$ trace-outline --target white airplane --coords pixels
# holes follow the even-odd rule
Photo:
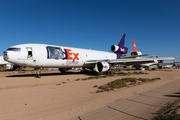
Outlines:
[[[5,61],[4,62],[3,56],[0,56],[0,65],[3,65],[9,63]]]
[[[4,53],[4,60],[22,66],[26,66],[33,67],[37,69],[37,73],[36,77],[40,79],[40,68],[58,68],[62,72],[68,69],[73,68],[81,68],[79,67],[86,68],[95,69],[96,72],[103,72],[107,71],[113,66],[119,63],[130,62],[154,62],[154,60],[158,60],[175,59],[174,57],[156,58],[132,58],[122,56],[128,52],[128,48],[124,47],[125,39],[125,34],[123,34],[123,35],[118,44],[119,45],[113,45],[109,48],[115,53],[105,52],[101,51],[84,49],[69,47],[60,46],[43,44],[24,44],[13,46],[7,49]],[[142,56],[140,55],[138,56],[134,56],[137,57]]]
[[[133,67],[135,67],[137,69],[141,69],[139,68],[146,69],[154,69],[158,67],[159,63],[163,63],[163,60],[154,60],[154,62],[131,62],[133,63],[129,62],[125,64],[128,65],[133,65]],[[142,55],[142,53],[141,52],[137,50],[137,47],[135,43],[134,39],[132,39],[133,43],[133,50],[131,52],[131,56]]]

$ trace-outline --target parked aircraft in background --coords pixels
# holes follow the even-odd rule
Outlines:
[[[4,61],[3,56],[0,56],[0,65],[3,65],[9,63],[6,61]]]
[[[174,62],[163,63],[159,63],[159,67],[162,68],[171,68],[175,67],[179,68],[180,67],[179,64],[176,63],[180,63],[180,62],[175,62],[175,60],[172,61]]]
[[[132,56],[137,55],[141,55],[143,54],[139,51],[137,49],[134,39],[132,39],[133,43],[133,51],[132,49],[131,54]]]
[[[10,63],[6,61],[4,61],[3,56],[0,56],[0,64],[1,66],[5,66],[5,69],[9,70],[13,69],[14,64]]]
[[[4,60],[22,66],[26,66],[33,67],[37,69],[37,73],[36,77],[40,78],[40,68],[59,68],[60,71],[63,72],[69,69],[82,67],[83,69],[88,68],[93,70],[95,68],[96,73],[97,72],[104,72],[108,71],[111,67],[119,63],[138,62],[145,63],[154,62],[154,60],[164,60],[175,59],[174,57],[156,58],[131,58],[122,56],[128,52],[128,48],[124,47],[125,39],[125,34],[123,34],[123,35],[118,44],[119,45],[112,45],[110,48],[113,53],[94,50],[90,50],[77,48],[60,46],[44,44],[24,44],[13,46],[7,49],[4,53]],[[137,55],[134,57],[138,57],[142,55]]]
[[[4,60],[3,56],[0,56],[0,65],[5,67],[3,68],[6,70],[18,70],[16,71],[22,70],[22,66],[17,65],[6,61]]]
[[[154,62],[149,62],[151,63],[145,62],[146,63],[140,62],[130,62],[126,63],[127,67],[129,65],[134,65],[132,66],[136,68],[137,69],[141,69],[139,68],[146,69],[153,69],[158,68],[158,64],[161,63],[163,63],[163,60],[154,60]],[[137,50],[137,47],[135,43],[134,39],[132,39],[133,43],[133,50],[131,52],[131,56],[138,55],[142,55],[142,53],[141,52]],[[157,55],[156,58],[158,58]]]

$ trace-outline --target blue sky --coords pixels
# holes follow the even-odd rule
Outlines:
[[[11,46],[19,44],[30,43],[41,43],[65,46],[75,47],[106,51],[110,51],[110,46],[118,43],[123,33],[126,33],[126,39],[125,46],[129,48],[128,56],[129,56],[133,46],[132,39],[134,39],[138,48],[138,50],[145,54],[156,55],[160,57],[169,57],[174,56],[178,57],[176,61],[180,61],[180,12],[180,0],[0,0],[0,56],[2,56],[4,51]]]

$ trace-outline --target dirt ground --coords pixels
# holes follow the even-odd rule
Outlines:
[[[74,72],[70,71],[66,74],[62,74],[57,71],[43,71],[40,78],[35,78],[35,71],[28,71],[16,72],[12,71],[6,72],[0,72],[0,119],[3,120],[59,120],[141,120],[149,120],[155,115],[156,111],[163,107],[167,102],[171,102],[179,98],[180,88],[180,69],[172,69],[168,70],[148,71],[143,71],[150,74],[109,77],[83,81],[82,80],[76,81],[74,79],[83,78],[87,78],[93,75],[80,74],[79,72]],[[96,85],[99,86],[120,78],[128,78],[126,77],[147,78],[152,78],[159,77],[162,79],[140,85],[118,89],[115,89],[115,91],[104,92],[100,93],[94,93],[99,89],[92,86]],[[135,72],[131,70],[127,72]]]

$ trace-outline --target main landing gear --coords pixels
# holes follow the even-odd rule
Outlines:
[[[40,68],[36,68],[37,72],[35,73],[37,73],[35,77],[37,78],[41,78],[40,72]]]

